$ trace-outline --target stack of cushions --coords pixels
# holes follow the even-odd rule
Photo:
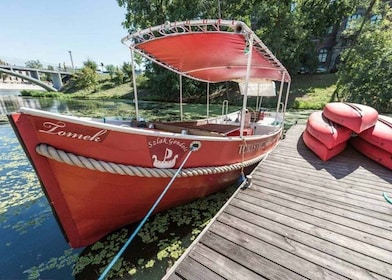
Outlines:
[[[326,105],[322,111],[318,111],[313,113],[309,116],[306,128],[303,134],[303,139],[307,147],[311,149],[316,155],[324,161],[326,161],[340,153],[345,149],[348,141],[359,151],[365,155],[392,170],[392,118],[380,115],[374,108],[361,104],[333,102]]]

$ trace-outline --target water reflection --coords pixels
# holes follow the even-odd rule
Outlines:
[[[46,111],[68,115],[83,116],[88,116],[98,118],[111,117],[113,118],[128,119],[134,118],[136,114],[134,103],[130,100],[81,100],[71,99],[37,98],[25,97],[14,95],[5,95],[0,93],[0,116],[4,116],[9,113],[17,111],[22,107],[26,107],[36,109],[40,109]],[[179,104],[159,102],[142,102],[139,102],[139,114],[143,119],[152,121],[159,120],[179,120],[180,116],[180,109]],[[184,119],[198,119],[205,118],[207,114],[206,108],[204,104],[184,104]],[[221,114],[222,110],[222,106],[218,104],[210,104],[209,116]],[[239,106],[232,106],[229,111],[239,110]]]
[[[41,108],[39,100],[23,98],[19,96],[6,96],[0,95],[0,115],[6,115],[6,114],[11,112],[16,111],[21,107],[26,107],[36,109],[41,109]]]

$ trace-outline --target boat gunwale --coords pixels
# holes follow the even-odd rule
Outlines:
[[[222,137],[222,135],[212,136],[204,136],[200,135],[184,134],[144,128],[128,127],[124,127],[108,123],[98,123],[100,122],[85,119],[75,116],[69,116],[45,111],[23,107],[21,107],[19,112],[24,114],[63,121],[74,123],[80,125],[86,125],[97,128],[106,129],[113,131],[130,134],[134,134],[146,136],[167,137],[171,137],[180,139],[195,140],[213,141],[226,142],[232,142],[234,141],[243,142],[245,138],[247,140],[255,140],[267,138],[281,133],[283,129],[283,125],[276,126],[276,129],[266,134],[248,135],[242,137],[240,136],[226,136]]]

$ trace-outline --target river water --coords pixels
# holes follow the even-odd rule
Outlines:
[[[5,115],[22,107],[26,107],[67,114],[82,116],[130,118],[136,114],[132,102],[113,100],[65,100],[29,98],[21,97],[19,91],[0,91],[0,153],[0,279],[97,279],[100,274],[132,232],[135,226],[134,224],[119,230],[90,246],[80,249],[71,249],[65,241],[53,215],[36,176],[11,127],[6,121]],[[121,259],[121,265],[116,266],[111,273],[113,279],[160,279],[165,273],[166,269],[170,267],[232,194],[237,186],[233,186],[225,191],[151,217]],[[146,119],[171,119],[179,115],[179,104],[145,102],[140,104],[141,115]],[[205,113],[204,105],[186,105],[184,111],[187,112],[184,117],[202,118]],[[294,112],[287,115],[291,123],[305,120],[310,112]],[[211,105],[211,115],[221,113],[221,106]],[[239,108],[232,108],[232,112]]]

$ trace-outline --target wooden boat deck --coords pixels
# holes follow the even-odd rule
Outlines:
[[[305,147],[301,135],[306,126],[298,124],[289,130],[286,137],[264,162],[257,167],[252,176],[253,183],[250,188],[238,190],[209,225],[164,278],[172,280],[179,279],[345,279],[392,279],[392,206],[383,199],[383,191],[392,196],[392,172],[365,157],[349,147],[341,154],[327,162],[322,162],[310,150]]]

